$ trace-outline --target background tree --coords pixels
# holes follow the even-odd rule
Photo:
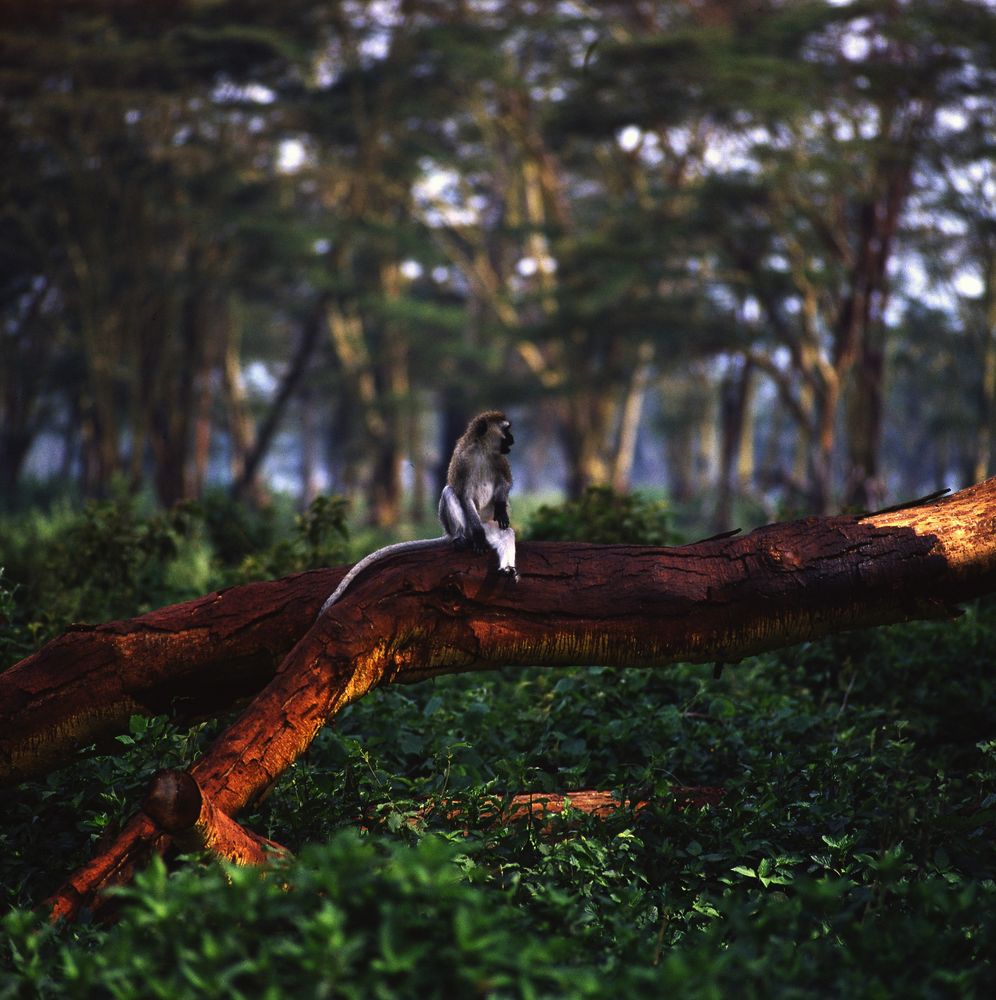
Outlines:
[[[976,346],[978,402],[952,425],[974,441],[973,473],[988,467],[994,393],[988,155],[992,118],[994,19],[986,5],[962,0],[863,0],[851,4],[711,3],[456,5],[420,0],[343,5],[177,4],[139,16],[93,0],[63,11],[15,2],[3,8],[0,124],[13,164],[4,177],[3,374],[0,378],[4,501],[12,504],[29,475],[67,475],[84,495],[106,495],[115,478],[170,505],[218,482],[262,504],[273,481],[306,497],[324,485],[364,495],[367,520],[384,528],[399,521],[405,488],[421,513],[443,457],[482,393],[514,409],[536,450],[521,457],[540,485],[578,494],[590,483],[655,484],[679,498],[716,494],[709,515],[722,524],[745,509],[871,504],[894,484],[912,481],[917,460],[881,443],[924,428],[916,414],[897,427],[887,405],[890,360],[906,353],[907,312],[926,289]],[[946,475],[967,476],[961,460]]]

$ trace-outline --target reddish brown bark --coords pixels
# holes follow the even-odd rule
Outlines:
[[[97,919],[104,919],[113,912],[113,904],[100,892],[109,886],[126,884],[138,869],[144,866],[154,854],[165,852],[170,845],[170,840],[145,813],[137,813],[127,824],[114,841],[73,874],[46,903],[52,920],[75,920],[83,910],[90,910]]]
[[[236,587],[124,621],[92,626],[76,626],[0,675],[0,786],[18,783],[69,763],[82,746],[112,740],[117,733],[127,732],[130,715],[168,713],[179,719],[211,717],[251,697],[272,678],[282,658],[313,622],[324,596],[342,579],[342,568],[306,573],[280,580]]]
[[[498,798],[486,800],[478,809],[475,818],[480,825],[491,827],[531,820],[541,822],[545,831],[550,828],[550,820],[567,809],[604,819],[623,808],[639,813],[650,805],[650,801],[622,799],[614,792],[597,790],[581,790],[567,793],[519,793],[506,800]],[[675,786],[671,791],[676,809],[697,808],[719,804],[725,795],[725,789],[709,786]],[[467,808],[457,799],[438,805],[429,806],[419,812],[416,819],[427,819],[442,812],[446,820],[452,822],[467,821],[470,817]]]
[[[364,577],[303,636],[250,707],[191,769],[191,775],[217,808],[231,817],[265,791],[339,709],[381,683],[419,680],[439,674],[500,666],[597,664],[657,666],[678,661],[736,661],[744,656],[845,629],[952,613],[956,602],[996,590],[996,480],[990,480],[932,505],[868,516],[821,518],[768,526],[743,537],[717,539],[679,548],[561,544],[522,545],[518,587],[499,580],[489,561],[443,548],[387,559],[376,572]],[[75,878],[51,900],[55,912],[68,914],[82,902],[94,906],[99,890],[128,874],[148,846],[131,828],[93,864],[91,876]]]

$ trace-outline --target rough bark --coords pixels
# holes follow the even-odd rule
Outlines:
[[[716,539],[677,548],[538,543],[521,545],[518,587],[499,580],[492,566],[474,555],[441,548],[384,560],[377,572],[360,578],[346,596],[306,632],[250,707],[188,772],[212,804],[229,818],[260,796],[308,746],[316,733],[341,708],[381,683],[416,681],[441,674],[509,665],[578,665],[659,666],[678,661],[738,661],[741,657],[846,629],[951,614],[959,601],[996,590],[996,478],[934,504],[859,516],[816,518],[764,527],[742,537]],[[150,850],[164,847],[158,831],[135,819],[118,840],[51,898],[52,912],[70,917],[82,906],[95,907],[102,889],[128,876]]]
[[[0,786],[15,784],[73,762],[80,747],[112,741],[115,735],[128,731],[129,716],[167,713],[180,720],[210,717],[249,699],[271,679],[284,656],[313,622],[324,597],[334,589],[343,574],[342,568],[309,572],[277,581],[247,584],[149,613],[129,621],[74,627],[0,675]]]

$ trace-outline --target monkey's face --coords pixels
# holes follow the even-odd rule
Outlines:
[[[502,437],[500,447],[500,453],[505,455],[509,453],[514,442],[514,438],[510,429],[510,422],[504,421],[500,426]]]

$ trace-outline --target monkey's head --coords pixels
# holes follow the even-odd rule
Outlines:
[[[488,411],[474,418],[469,429],[484,444],[493,448],[500,454],[508,454],[514,441],[510,428],[510,422],[502,411]]]

